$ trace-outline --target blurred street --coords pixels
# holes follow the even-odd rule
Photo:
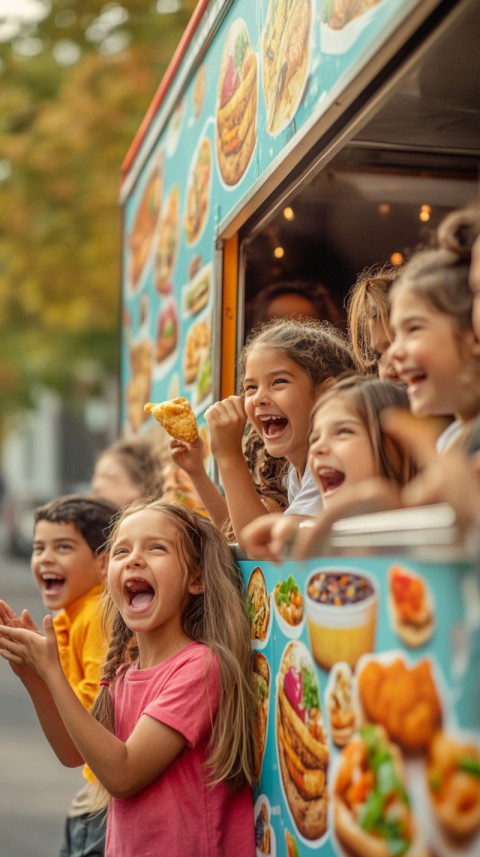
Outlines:
[[[71,770],[62,767],[48,745],[38,725],[28,696],[3,659],[0,664],[0,852],[3,857],[57,857],[61,845],[64,819],[69,803],[81,781],[81,769]],[[36,622],[41,622],[44,612],[42,602],[31,577],[28,560],[15,559],[0,551],[0,597],[9,602],[17,612],[27,606]]]

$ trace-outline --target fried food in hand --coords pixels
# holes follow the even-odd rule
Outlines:
[[[198,430],[195,416],[187,399],[183,397],[178,397],[174,399],[160,403],[145,403],[144,410],[152,416],[160,423],[170,436],[175,439],[189,443],[193,443],[198,437]]]

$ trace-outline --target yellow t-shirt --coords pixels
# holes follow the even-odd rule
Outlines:
[[[101,622],[102,612],[100,603],[103,587],[100,583],[86,594],[61,611],[54,619],[53,623],[58,645],[61,665],[66,678],[79,699],[86,708],[90,709],[99,691],[99,684],[101,669],[106,653],[106,641],[102,632]],[[94,782],[94,776],[85,764],[83,771],[85,777],[90,783]]]

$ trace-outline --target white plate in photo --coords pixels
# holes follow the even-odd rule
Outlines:
[[[364,13],[354,18],[350,21],[341,29],[334,29],[324,22],[321,23],[320,38],[321,49],[323,53],[334,55],[340,55],[345,53],[353,46],[360,35],[363,31],[368,26],[375,15],[383,0],[379,0],[374,6]]]
[[[256,841],[256,857],[276,857],[276,840],[274,830],[270,822],[271,816],[271,807],[268,797],[262,793],[257,799],[254,806],[255,837]],[[257,842],[257,830],[260,835],[260,826],[264,833],[263,841],[258,845]]]
[[[299,639],[305,626],[305,614],[302,594],[300,588],[297,583],[299,594],[302,599],[301,614],[301,620],[296,623],[289,622],[282,614],[276,600],[276,589],[289,578],[285,578],[285,581],[279,581],[274,588],[272,595],[272,603],[274,608],[276,621],[279,628],[283,635],[291,639]]]

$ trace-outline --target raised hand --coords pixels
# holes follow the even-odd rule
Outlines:
[[[192,477],[204,471],[204,447],[202,439],[199,436],[192,444],[177,440],[172,440],[170,446],[172,458],[175,464],[182,469]]]
[[[0,599],[0,625],[12,628],[23,628],[32,632],[41,633],[27,610],[23,610],[20,617],[6,601]],[[30,672],[29,668],[23,664],[10,662],[11,668],[20,679],[26,678],[27,673]]]
[[[205,416],[208,425],[212,455],[218,460],[222,458],[229,459],[232,454],[242,455],[242,440],[247,420],[243,396],[231,396],[216,403],[207,409]]]
[[[37,628],[27,628],[18,624],[10,615],[10,624],[0,624],[0,655],[9,662],[16,671],[28,668],[46,681],[49,675],[57,669],[61,669],[56,638],[53,626],[52,616],[46,616],[44,620],[44,635],[40,634]],[[9,614],[4,608],[3,615]],[[18,616],[16,620],[21,621]]]

